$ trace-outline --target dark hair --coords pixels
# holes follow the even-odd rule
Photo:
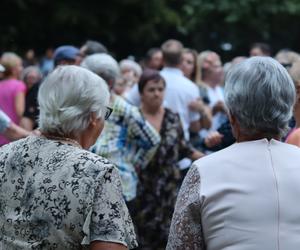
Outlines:
[[[194,59],[194,68],[192,73],[191,78],[190,80],[194,82],[196,82],[196,74],[198,67],[198,52],[196,50],[188,48],[184,48],[183,53],[183,54],[188,53],[188,54],[192,54],[192,55]]]
[[[270,44],[269,46],[267,43],[255,43],[251,45],[250,50],[255,49],[253,48],[258,48],[266,55],[270,56],[272,51],[271,50]]]
[[[145,57],[145,60],[147,63],[152,59],[153,55],[157,53],[157,52],[161,52],[161,49],[159,48],[152,48],[148,50]]]
[[[162,80],[165,88],[166,84],[164,79],[160,74],[158,70],[150,69],[145,69],[142,74],[138,83],[138,89],[140,94],[142,94],[145,87],[150,80],[153,80],[157,82],[161,80]]]
[[[161,47],[164,61],[167,67],[168,66],[174,67],[179,65],[181,61],[182,51],[183,53],[183,47],[182,43],[176,40],[172,39],[170,39],[163,43]]]

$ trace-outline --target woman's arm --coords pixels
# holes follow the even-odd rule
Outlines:
[[[25,94],[24,92],[20,92],[16,94],[15,99],[15,108],[17,116],[20,118],[22,117],[25,109]]]
[[[33,122],[30,118],[26,117],[23,116],[20,121],[20,124],[19,125],[23,128],[29,131],[32,131],[34,127],[34,123]]]
[[[11,122],[9,126],[2,134],[10,140],[17,140],[21,138],[25,137],[31,134],[29,131],[25,130],[17,125]]]
[[[201,217],[200,185],[200,176],[196,166],[194,164],[190,169],[185,178],[181,187],[180,191],[178,195],[170,229],[166,250],[174,250],[191,249],[204,250],[204,243],[202,230]]]

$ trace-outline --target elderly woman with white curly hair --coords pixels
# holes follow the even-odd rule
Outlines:
[[[75,66],[62,66],[53,71],[42,84],[39,91],[38,99],[40,108],[39,125],[42,136],[31,136],[7,145],[0,149],[0,249],[90,249],[94,250],[109,249],[120,250],[137,247],[136,241],[132,222],[122,196],[120,177],[117,170],[109,161],[86,150],[94,143],[104,127],[104,120],[110,116],[111,109],[107,107],[109,100],[109,92],[106,84],[103,79],[88,70]]]
[[[230,114],[231,124],[237,143],[221,151],[202,158],[194,163],[186,177],[180,191],[172,221],[167,249],[196,249],[200,250],[239,249],[247,250],[260,249],[268,250],[281,249],[296,250],[300,248],[300,217],[299,202],[300,186],[299,182],[300,176],[300,149],[295,146],[286,144],[279,141],[285,130],[292,115],[293,105],[295,101],[295,90],[294,85],[286,69],[272,58],[260,57],[253,57],[236,65],[228,74],[225,83],[225,101]]]

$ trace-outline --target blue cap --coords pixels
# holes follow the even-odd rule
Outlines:
[[[79,49],[73,46],[65,45],[67,46],[61,46],[56,49],[54,53],[54,61],[57,62],[61,61],[62,60],[75,60],[77,56],[79,53]]]

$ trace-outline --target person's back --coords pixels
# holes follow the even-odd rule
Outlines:
[[[281,249],[297,250],[300,246],[299,232],[300,228],[300,213],[298,207],[298,198],[300,194],[300,184],[299,186],[300,170],[298,162],[300,161],[300,149],[274,140],[268,141],[264,139],[262,140],[234,144],[228,148],[199,160],[195,164],[201,178],[201,182],[199,194],[202,201],[201,212],[204,239],[209,250],[225,249],[231,250],[240,249],[246,250],[255,249],[262,249],[266,250]]]
[[[300,194],[300,170],[299,166],[300,156],[300,148],[280,142],[288,126],[296,96],[294,85],[287,71],[275,59],[264,57],[254,57],[238,64],[227,74],[225,85],[225,102],[229,111],[232,130],[237,143],[227,148],[196,161],[186,176],[178,197],[172,221],[167,249],[182,249],[217,250],[221,249],[232,250],[247,250],[262,249],[266,250],[283,249],[296,250],[300,248],[300,214],[298,198]]]
[[[123,235],[124,229],[130,234],[131,226],[126,224],[130,219],[125,217],[129,215],[125,210],[119,215],[116,208],[121,205],[121,193],[111,191],[111,187],[120,188],[121,184],[116,177],[117,169],[105,159],[101,157],[67,143],[52,141],[42,137],[30,137],[4,146],[0,152],[1,161],[0,166],[0,209],[1,213],[0,218],[1,229],[0,244],[0,249],[68,249],[80,249],[81,245],[90,245],[90,239],[98,235],[102,237],[97,240],[114,241],[117,237],[122,243],[127,241]],[[110,229],[114,224],[115,232],[100,233]],[[111,209],[111,205],[116,207],[115,213]]]
[[[196,85],[183,75],[183,73],[180,69],[180,65],[183,48],[182,44],[178,41],[172,39],[167,41],[162,45],[162,49],[164,60],[164,67],[161,72],[161,74],[166,81],[165,104],[164,106],[170,109],[174,112],[179,114],[183,127],[186,139],[189,139],[189,130],[191,123],[196,122],[198,123],[200,117],[198,113],[189,110],[189,104],[201,97],[198,89]]]

